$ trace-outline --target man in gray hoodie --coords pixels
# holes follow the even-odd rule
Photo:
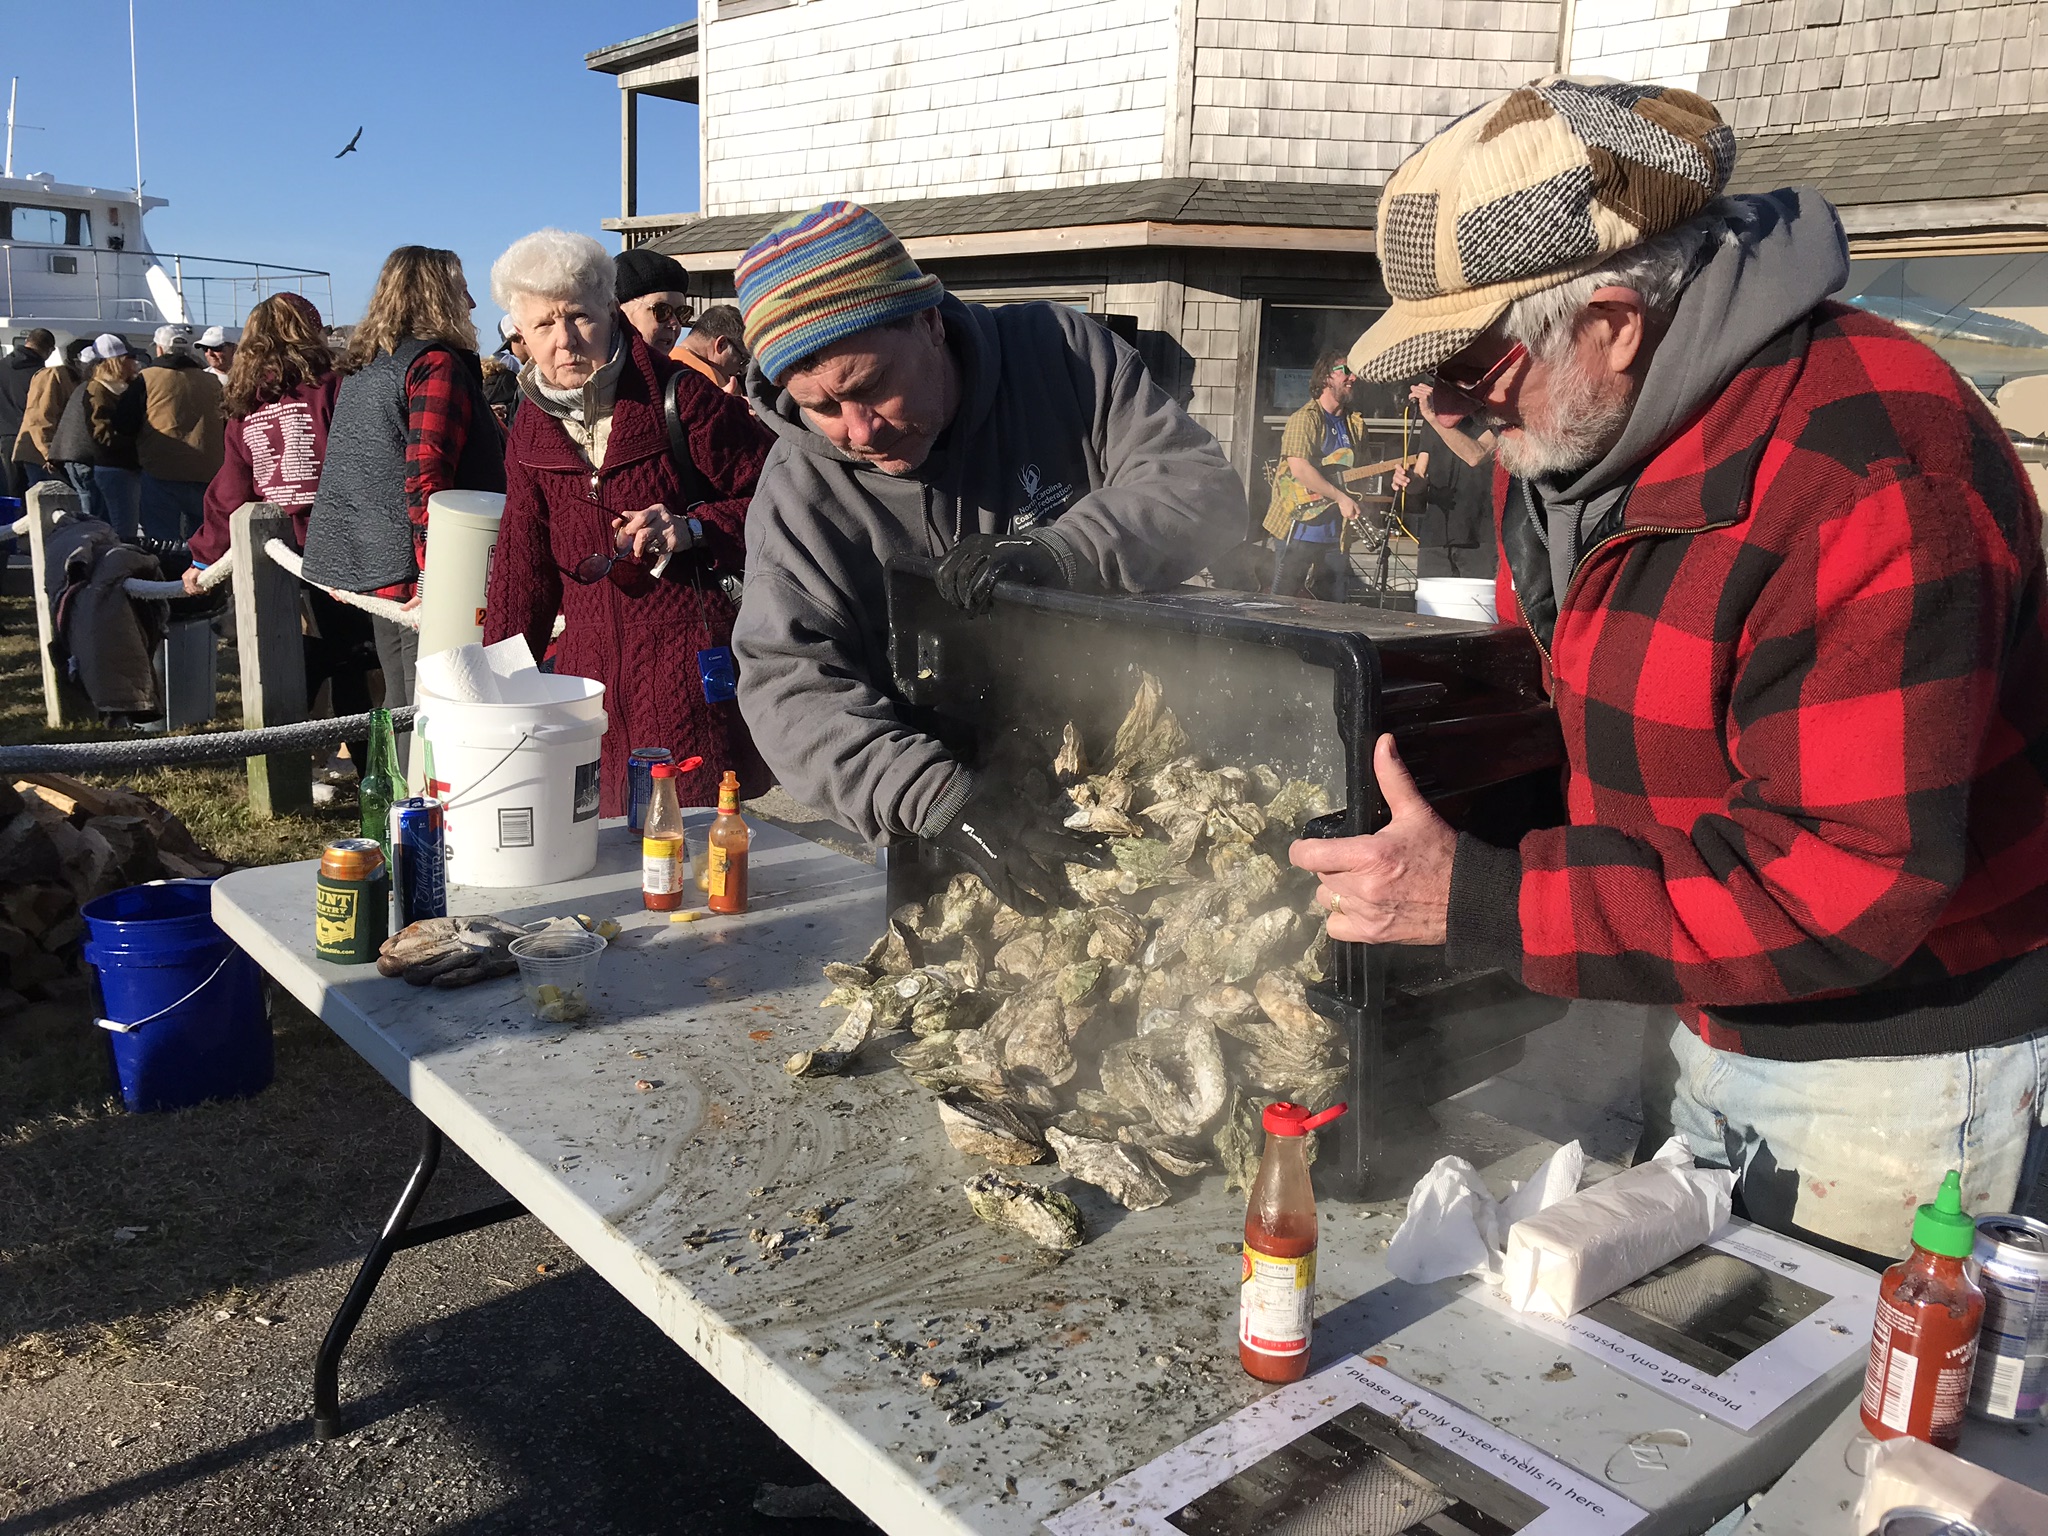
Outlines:
[[[901,554],[941,559],[937,583],[950,601],[978,610],[1000,579],[1094,591],[1151,591],[1183,581],[1244,537],[1245,493],[1215,441],[1157,386],[1134,351],[1084,314],[1047,302],[992,308],[960,302],[918,268],[872,212],[835,202],[786,222],[746,254],[736,274],[751,352],[746,394],[776,438],[748,514],[746,596],[733,637],[743,714],[765,759],[791,793],[877,840],[918,836],[941,843],[1016,905],[1060,898],[1063,862],[1092,858],[1087,845],[1037,816],[996,768],[961,763],[945,745],[907,724],[894,697],[886,651],[885,561]]]

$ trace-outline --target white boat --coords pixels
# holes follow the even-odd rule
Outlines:
[[[262,299],[282,291],[299,292],[331,317],[331,282],[327,272],[259,262],[153,251],[144,228],[144,215],[167,201],[114,189],[58,182],[46,174],[0,176],[0,351],[11,351],[23,333],[39,327],[54,332],[60,347],[71,339],[111,332],[146,352],[153,330],[165,323],[186,323],[198,329],[220,324],[234,338],[251,308]]]

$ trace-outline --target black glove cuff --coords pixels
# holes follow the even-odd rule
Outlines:
[[[976,775],[965,766],[956,766],[937,798],[933,801],[917,830],[917,835],[922,838],[934,838],[949,828],[957,819],[976,784]]]

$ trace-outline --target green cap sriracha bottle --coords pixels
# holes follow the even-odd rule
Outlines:
[[[1865,1426],[1879,1440],[1909,1435],[1949,1450],[1957,1444],[1970,1388],[1985,1297],[1965,1268],[1975,1242],[1975,1221],[1962,1209],[1960,1173],[1948,1171],[1933,1203],[1920,1205],[1912,1227],[1910,1256],[1887,1271],[1881,1281],[1861,1411]]]

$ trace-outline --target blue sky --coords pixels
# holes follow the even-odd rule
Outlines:
[[[277,262],[332,272],[335,324],[356,320],[385,253],[404,242],[446,246],[462,254],[478,304],[478,329],[488,334],[499,313],[488,297],[488,265],[517,236],[547,224],[585,231],[618,248],[598,222],[619,212],[618,92],[614,78],[584,69],[585,52],[692,18],[696,0],[604,0],[604,4],[369,0],[136,0],[144,190],[171,202],[147,218],[156,250]],[[0,33],[0,82],[21,75],[19,121],[42,127],[16,135],[16,172],[51,171],[59,181],[126,187],[134,181],[125,0],[8,0]],[[695,107],[644,97],[640,109],[641,211],[686,211],[698,207]],[[333,159],[360,123],[364,130],[358,153]]]

